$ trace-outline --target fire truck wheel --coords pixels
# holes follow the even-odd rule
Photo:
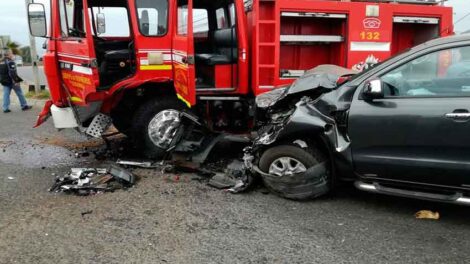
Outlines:
[[[143,152],[144,156],[151,159],[158,159],[163,157],[168,149],[177,141],[177,133],[181,123],[180,113],[185,107],[183,103],[178,100],[169,98],[157,98],[142,105],[136,112],[134,116],[134,122],[132,128],[132,135],[133,141],[136,147]]]
[[[284,198],[296,200],[303,200],[315,198],[323,195],[330,191],[329,178],[329,174],[327,164],[323,155],[318,150],[312,149],[303,149],[296,146],[288,145],[281,145],[269,149],[262,154],[259,163],[259,169],[267,174],[261,176],[266,187],[273,193]]]
[[[114,127],[121,133],[127,136],[131,135],[129,134],[131,126],[132,119],[132,115],[128,116],[130,115],[127,113],[122,112],[116,113],[113,112],[111,115]]]

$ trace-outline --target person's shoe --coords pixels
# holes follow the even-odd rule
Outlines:
[[[23,107],[22,110],[25,111],[32,109],[32,106],[28,106],[30,105]]]
[[[12,111],[8,109],[3,111],[5,113],[10,113]]]

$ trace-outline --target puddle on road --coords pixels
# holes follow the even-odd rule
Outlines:
[[[53,167],[57,167],[71,165],[77,162],[77,160],[74,156],[74,153],[64,148],[45,144],[38,144],[30,141],[14,140],[0,140],[0,162],[2,163],[16,165],[29,168]]]

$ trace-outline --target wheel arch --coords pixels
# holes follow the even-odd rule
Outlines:
[[[143,104],[147,101],[151,100],[156,97],[168,96],[176,98],[176,92],[172,82],[147,82],[140,85],[131,87],[131,88],[123,86],[118,89],[116,89],[111,97],[108,101],[108,110],[107,112],[111,113],[124,104],[131,105]],[[133,108],[127,110],[135,110],[135,106]]]
[[[275,142],[268,146],[265,146],[260,155],[260,156],[268,149],[272,147],[289,144],[298,146],[302,148],[299,144],[294,143],[298,140],[302,140],[306,142],[309,148],[314,146],[318,148],[320,152],[324,154],[328,160],[331,174],[331,187],[335,187],[338,182],[338,171],[336,167],[335,160],[335,148],[328,137],[325,135],[323,130],[318,127],[314,127],[310,130],[306,131],[300,131],[296,133],[288,133],[281,135]]]
[[[105,100],[102,107],[101,112],[109,114],[113,120],[113,123],[117,126],[120,131],[126,131],[131,124],[135,114],[140,107],[149,101],[159,97],[166,97],[177,98],[175,90],[172,82],[147,82],[137,86],[127,87],[123,86],[115,90],[111,97]]]

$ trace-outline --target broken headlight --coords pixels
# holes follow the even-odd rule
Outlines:
[[[271,113],[270,116],[272,122],[275,123],[285,123],[285,122],[295,111],[295,109],[290,109],[290,110],[279,112]]]
[[[267,92],[256,97],[256,106],[259,108],[267,108],[272,106],[284,97],[287,87],[283,87],[285,88],[279,88],[269,92]]]
[[[287,123],[289,122],[290,118],[295,111],[295,109],[290,109],[290,110],[273,113],[270,114],[270,123],[262,127],[258,131],[258,137],[255,141],[256,143],[264,145],[269,145],[275,142],[278,136],[284,128]]]

